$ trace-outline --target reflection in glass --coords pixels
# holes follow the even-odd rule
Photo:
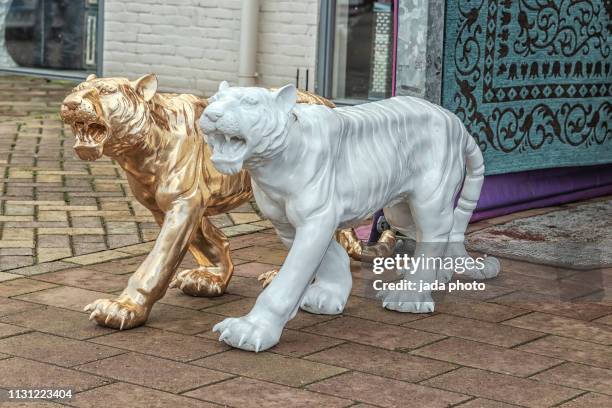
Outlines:
[[[95,70],[95,51],[97,12],[98,0],[13,0],[10,4],[4,20],[4,27],[0,27],[0,35],[4,36],[6,52],[18,66],[68,70]]]
[[[334,50],[332,80],[332,99],[381,99],[391,96],[393,56],[393,0],[336,0]]]

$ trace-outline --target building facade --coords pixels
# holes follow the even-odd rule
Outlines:
[[[239,67],[241,26],[241,0],[140,0],[127,2],[119,0],[106,0],[104,26],[103,73],[110,76],[119,75],[135,77],[147,72],[156,72],[163,87],[169,90],[184,92],[195,92],[207,95],[215,91],[222,80],[237,84]],[[256,84],[263,86],[277,86],[288,83],[294,83],[299,71],[301,86],[305,88],[307,71],[309,76],[309,87],[314,90],[314,79],[317,38],[318,0],[291,1],[285,0],[260,0],[256,33],[257,38],[256,65]]]
[[[440,48],[443,30],[435,30],[428,34],[428,16],[437,12],[435,21],[441,21],[445,3],[440,0],[248,0],[134,0],[129,2],[113,0],[0,0],[0,70],[81,78],[94,71],[100,75],[136,77],[152,71],[159,75],[162,90],[211,94],[220,80],[238,83],[241,58],[241,38],[247,38],[255,50],[252,68],[255,84],[269,87],[280,86],[290,82],[348,104],[391,96],[394,92],[425,96],[427,57],[427,42],[434,38]],[[252,5],[254,26],[243,27],[245,5]],[[430,95],[433,101],[440,93],[438,89]]]
[[[484,152],[488,175],[507,175],[558,168],[589,168],[612,163],[612,2],[608,0],[450,0],[128,0],[0,0],[0,70],[81,79],[93,71],[99,75],[135,78],[150,72],[158,73],[161,90],[209,95],[215,92],[221,80],[236,84],[276,87],[291,83],[332,99],[338,104],[355,104],[398,95],[419,96],[443,106],[459,116]],[[597,168],[592,176],[577,176],[539,175],[537,180],[556,177],[568,182],[556,184],[553,190],[530,185],[529,179],[502,179],[489,207],[501,206],[498,198],[505,193],[507,202],[562,195],[571,190],[585,191],[607,185],[612,188],[612,175]],[[484,192],[493,190],[487,182]]]
[[[132,78],[151,72],[159,74],[161,89],[178,92],[189,92],[205,95],[213,93],[221,80],[238,83],[240,55],[242,0],[133,0],[128,2],[116,0],[0,0],[0,69],[12,71],[81,78],[92,72],[107,76],[126,76]],[[255,83],[262,86],[276,86],[295,82],[299,75],[300,86],[314,89],[319,7],[318,0],[303,0],[298,2],[285,0],[249,0],[257,3],[256,28],[249,35],[255,37]],[[95,64],[71,63],[54,54],[72,52],[76,59],[83,59],[83,49],[94,43]],[[97,9],[95,30],[91,30],[85,16],[94,5]],[[80,46],[70,48],[67,39],[78,42]],[[65,33],[68,26],[77,27],[73,33]]]

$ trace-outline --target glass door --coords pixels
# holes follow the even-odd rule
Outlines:
[[[37,69],[57,71],[67,74],[80,74],[96,71],[98,57],[97,53],[98,11],[98,0],[0,0],[0,68],[21,69]]]
[[[353,103],[390,97],[392,93],[394,54],[394,0],[322,0],[322,9],[319,49],[319,62],[318,91],[327,97],[340,102]]]

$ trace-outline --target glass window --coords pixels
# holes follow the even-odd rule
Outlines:
[[[319,69],[327,67],[327,86],[324,93],[335,100],[373,100],[391,97],[394,41],[394,19],[393,0],[328,0],[332,2],[330,9],[332,16],[329,29],[326,34],[330,38],[325,42],[321,42],[320,46],[332,47],[329,57],[331,61],[323,66],[319,65]]]
[[[59,70],[96,71],[97,59],[97,34],[98,0],[0,0],[0,68],[39,68]]]

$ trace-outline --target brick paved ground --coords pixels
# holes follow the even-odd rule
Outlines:
[[[0,271],[11,270],[15,273],[31,275],[65,268],[67,262],[85,264],[94,259],[99,261],[124,257],[126,250],[130,253],[146,251],[147,246],[128,249],[124,247],[151,241],[157,234],[157,227],[148,211],[133,199],[121,168],[106,158],[92,163],[80,161],[73,152],[73,136],[68,128],[64,129],[58,115],[58,104],[74,85],[70,83],[49,83],[40,79],[21,79],[15,82],[15,77],[0,77],[0,194]],[[266,225],[247,204],[231,214],[213,217],[213,222],[230,236],[264,229]]]
[[[286,253],[274,234],[247,208],[216,220],[234,235],[254,231],[232,238],[233,254],[238,266],[227,295],[214,299],[191,298],[174,289],[156,306],[146,327],[120,332],[98,327],[89,322],[81,307],[95,299],[117,293],[146,254],[157,230],[148,215],[131,198],[118,168],[106,160],[89,166],[73,158],[70,134],[65,137],[54,113],[67,85],[0,77],[0,167],[3,171],[0,218],[0,346],[0,388],[24,387],[71,388],[77,392],[75,398],[60,403],[78,407],[154,406],[191,407],[231,406],[236,407],[434,407],[455,406],[475,408],[523,406],[532,407],[612,407],[612,303],[608,294],[599,301],[560,303],[553,297],[562,283],[583,300],[595,297],[583,285],[592,280],[609,287],[612,282],[612,269],[584,272],[503,260],[503,275],[489,282],[485,294],[448,296],[431,315],[399,314],[381,309],[380,302],[367,298],[363,270],[354,262],[354,290],[342,316],[316,316],[301,312],[289,324],[278,346],[258,355],[230,349],[217,341],[210,328],[225,316],[239,316],[249,310],[261,288],[255,277],[282,262]],[[472,230],[541,212],[530,211],[470,226]],[[30,406],[61,406],[51,403]]]

